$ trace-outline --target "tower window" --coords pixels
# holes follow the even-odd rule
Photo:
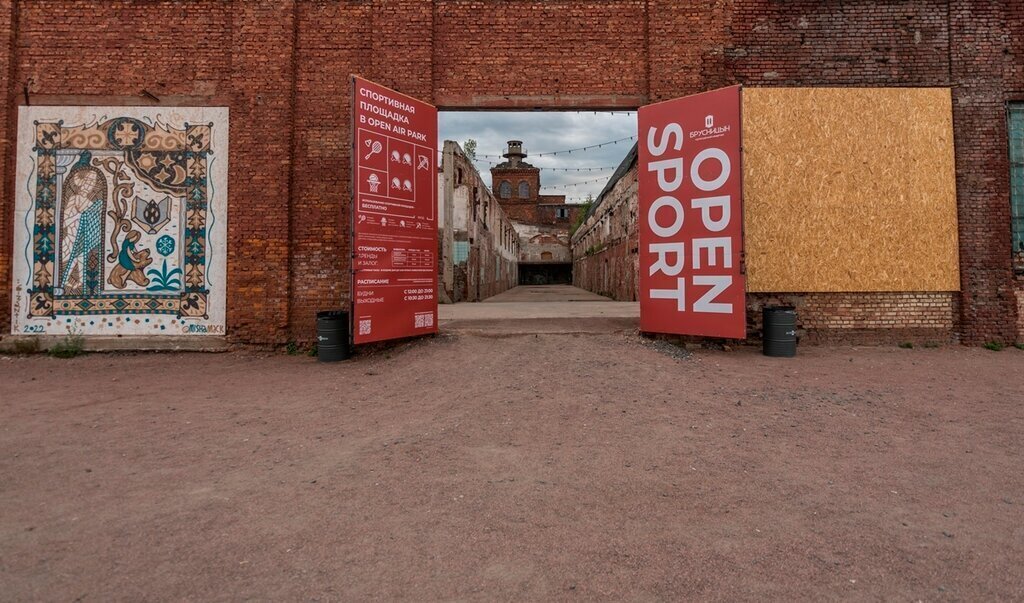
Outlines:
[[[530,194],[530,189],[529,184],[525,181],[520,181],[518,189],[518,196],[521,198],[529,198]]]
[[[512,188],[511,184],[507,181],[502,181],[499,186],[499,196],[504,199],[511,198],[512,194]]]

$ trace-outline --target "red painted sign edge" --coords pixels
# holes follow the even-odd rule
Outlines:
[[[356,272],[355,268],[356,252],[356,207],[358,190],[357,181],[357,130],[356,107],[358,82],[362,81],[384,89],[395,95],[429,107],[437,113],[438,109],[435,105],[380,84],[356,74],[350,74],[350,105],[349,109],[350,123],[350,193],[349,216],[349,242],[350,246],[349,261],[349,290],[350,294],[349,311],[349,330],[348,337],[350,345],[356,345],[356,318],[355,313]],[[414,337],[439,333],[437,301],[439,294],[439,281],[438,272],[435,268],[433,272],[435,302],[433,329],[409,336]],[[360,343],[371,343],[388,339],[382,339]],[[433,233],[437,236],[436,223]],[[436,138],[433,146],[437,146]],[[437,204],[436,197],[433,204]]]
[[[744,194],[743,147],[743,85],[735,85],[697,93],[690,97],[730,90],[736,90],[737,114],[737,145],[738,181],[736,185],[738,190],[738,198],[735,204],[738,208],[738,239],[740,250],[735,254],[738,262],[735,273],[741,281],[740,308],[730,313],[736,319],[730,328],[715,332],[699,328],[691,329],[661,329],[657,331],[644,329],[644,321],[641,315],[641,330],[645,332],[661,332],[673,334],[734,339],[742,339],[746,337],[746,259],[744,215],[745,211]],[[680,97],[646,105],[640,109],[652,108],[663,104],[675,102],[688,97]],[[645,265],[641,262],[639,279],[645,279],[650,265]],[[644,229],[642,226],[639,231],[641,254],[644,254]],[[638,127],[638,145],[644,146],[644,133]],[[642,308],[648,292],[641,287],[640,298]],[[642,170],[646,164],[642,162],[637,165]],[[641,215],[639,219],[644,220],[646,216]],[[638,110],[638,122],[640,116]]]

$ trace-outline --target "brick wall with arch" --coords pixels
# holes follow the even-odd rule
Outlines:
[[[767,86],[947,86],[953,89],[962,283],[956,327],[967,343],[1016,339],[1018,326],[1017,281],[1011,266],[1006,102],[1024,98],[1024,3],[971,0],[910,0],[898,3],[749,0],[608,0],[600,2],[529,0],[482,5],[476,0],[208,0],[8,0],[0,11],[0,85],[6,93],[6,119],[0,120],[5,194],[0,213],[0,307],[10,308],[14,217],[16,107],[31,104],[228,106],[231,112],[228,220],[227,337],[234,342],[272,345],[313,340],[315,311],[348,302],[351,96],[347,74],[358,74],[447,109],[626,109],[733,83]],[[0,330],[10,330],[10,314],[0,312]]]

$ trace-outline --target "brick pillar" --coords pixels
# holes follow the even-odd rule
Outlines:
[[[953,97],[954,131],[955,138],[962,301],[961,307],[963,339],[966,343],[976,344],[991,341],[1014,341],[1017,309],[1013,292],[1011,249],[1008,148],[1003,75],[1007,60],[1011,59],[1005,10],[1002,3],[970,0],[951,2],[951,73],[954,84]]]
[[[0,156],[3,160],[0,164],[0,176],[3,183],[3,198],[0,202],[0,336],[8,334],[11,324],[10,318],[11,306],[14,213],[15,207],[14,187],[19,184],[13,182],[13,175],[15,168],[14,153],[15,145],[19,86],[12,79],[15,62],[13,58],[15,43],[15,7],[12,0],[0,0],[0,89],[5,92],[4,118],[0,120]]]
[[[427,102],[433,102],[433,56],[434,44],[433,19],[434,3],[420,0],[374,0],[370,36],[372,44],[372,70],[366,77],[403,93]]]
[[[297,47],[297,70],[294,157],[292,176],[291,303],[290,331],[293,341],[308,344],[315,339],[315,315],[318,310],[348,307],[350,300],[350,271],[351,129],[352,104],[350,74],[367,76],[374,36],[370,29],[371,8],[365,3],[333,3],[317,4],[300,2]]]
[[[292,98],[294,59],[293,33],[296,0],[236,0],[233,7],[232,58],[231,81],[234,98],[230,114],[229,220],[227,320],[229,335],[235,340],[258,344],[280,344],[287,340],[289,309],[289,192],[293,114]]]
[[[732,76],[725,73],[722,54],[727,44],[727,23],[732,13],[732,2],[724,0],[703,1],[691,0],[647,0],[648,72],[648,97],[652,103],[700,92],[713,87],[720,87],[734,83]]]

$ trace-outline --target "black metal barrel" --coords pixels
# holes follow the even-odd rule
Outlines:
[[[797,342],[796,333],[796,312],[793,307],[785,306],[765,306],[763,310],[763,354],[772,357],[794,357],[796,353]]]
[[[319,362],[334,362],[348,359],[350,355],[348,312],[340,310],[324,311],[317,313],[317,354]]]

